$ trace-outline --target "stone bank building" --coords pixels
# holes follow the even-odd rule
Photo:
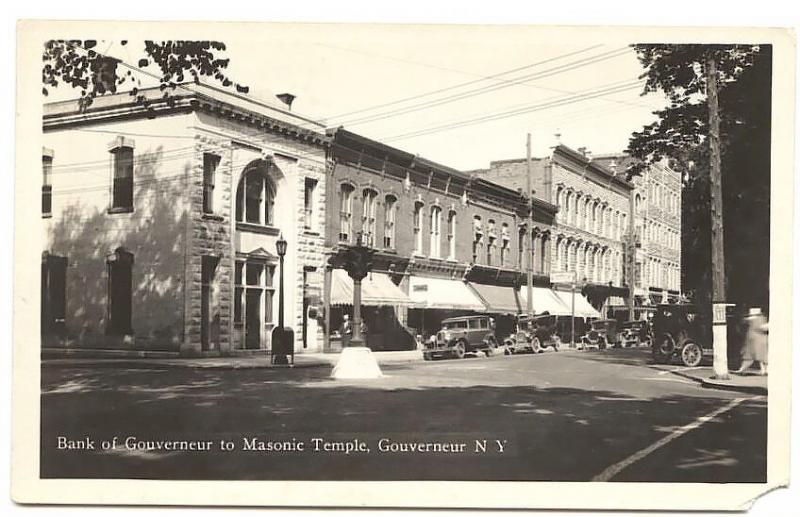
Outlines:
[[[200,84],[176,88],[167,102],[159,89],[142,91],[150,103],[146,107],[127,93],[99,97],[84,111],[75,100],[44,105],[42,164],[42,347],[108,348],[161,351],[186,355],[214,355],[269,349],[271,331],[277,322],[279,260],[275,244],[281,234],[289,244],[285,260],[285,322],[296,330],[296,349],[321,350],[323,338],[316,320],[307,318],[306,308],[319,303],[322,290],[323,244],[326,186],[326,136],[323,127],[290,111],[286,104],[265,102]]]

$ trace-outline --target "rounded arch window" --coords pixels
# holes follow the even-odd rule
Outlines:
[[[237,188],[236,221],[267,226],[274,226],[274,208],[276,191],[275,184],[269,176],[267,163],[262,160],[258,160],[247,167],[241,178]]]

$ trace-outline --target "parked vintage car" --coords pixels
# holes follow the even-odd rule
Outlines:
[[[551,346],[556,352],[561,344],[560,337],[556,334],[556,325],[557,317],[553,315],[545,315],[530,317],[526,315],[519,316],[517,322],[517,332],[504,341],[505,348],[504,353],[511,354],[525,352],[539,353]]]
[[[711,321],[709,311],[700,310],[696,306],[689,304],[663,304],[657,306],[652,322],[653,331],[652,354],[656,363],[669,363],[678,358],[685,366],[692,367],[698,366],[705,357],[713,357]]]
[[[627,347],[640,346],[645,344],[649,344],[651,336],[648,322],[644,320],[636,320],[632,321],[626,321],[619,326],[617,344],[622,347]]]
[[[599,319],[591,322],[591,327],[589,331],[581,337],[580,348],[584,349],[588,347],[595,347],[602,350],[615,343],[617,338],[616,331],[617,321],[612,319]]]
[[[449,318],[442,321],[441,328],[436,334],[435,338],[426,342],[422,357],[426,360],[442,357],[462,358],[468,353],[484,352],[488,356],[498,351],[498,343],[494,333],[494,319],[487,315],[478,315]]]

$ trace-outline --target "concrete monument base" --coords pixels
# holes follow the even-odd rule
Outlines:
[[[382,377],[382,373],[375,357],[371,350],[367,347],[347,347],[342,350],[338,361],[332,372],[332,378],[337,379],[372,379]]]

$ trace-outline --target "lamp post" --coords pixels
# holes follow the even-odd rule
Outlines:
[[[375,251],[363,245],[362,236],[360,232],[355,246],[348,247],[340,251],[329,259],[329,263],[332,267],[344,269],[353,281],[353,336],[348,347],[343,348],[338,361],[332,372],[332,376],[337,379],[357,379],[376,378],[382,375],[381,371],[375,358],[368,347],[364,346],[363,337],[361,331],[361,282],[373,268],[372,259]]]
[[[287,242],[283,237],[281,233],[276,243],[276,250],[279,257],[279,287],[278,326],[273,330],[272,337],[272,364],[278,364],[285,365],[289,364],[287,354],[293,355],[293,351],[294,339],[293,330],[284,326],[284,260],[287,250]]]

